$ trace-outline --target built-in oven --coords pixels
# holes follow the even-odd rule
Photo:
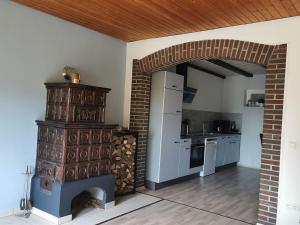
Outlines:
[[[202,143],[198,143],[191,146],[190,164],[190,168],[193,168],[201,166],[204,164],[204,158],[205,144],[204,142]]]

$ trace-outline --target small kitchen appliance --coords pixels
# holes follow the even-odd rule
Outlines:
[[[186,119],[182,121],[183,134],[182,132],[183,136],[189,136],[190,134],[190,120],[188,119]]]

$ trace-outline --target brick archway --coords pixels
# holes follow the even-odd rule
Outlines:
[[[235,40],[205,40],[185,43],[169,47],[158,51],[139,60],[133,60],[132,87],[130,117],[130,128],[139,131],[139,137],[137,163],[137,186],[143,186],[145,177],[146,154],[147,150],[149,116],[151,81],[151,74],[154,72],[176,64],[199,59],[226,59],[237,60],[256,64],[260,64],[266,67],[266,72],[264,122],[263,130],[264,136],[262,150],[259,203],[258,222],[265,225],[276,224],[278,188],[281,144],[282,117],[284,90],[287,45],[268,45],[250,42]]]

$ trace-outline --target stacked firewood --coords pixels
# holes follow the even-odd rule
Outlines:
[[[136,143],[136,135],[134,132],[124,131],[120,132],[114,133],[112,143],[111,166],[111,172],[114,176],[116,180],[116,184],[115,188],[116,194],[122,194],[131,193],[135,191],[135,165]]]

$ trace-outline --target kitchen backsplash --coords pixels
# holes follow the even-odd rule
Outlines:
[[[235,121],[236,125],[236,128],[240,131],[241,131],[242,125],[242,120],[243,114],[241,113],[222,113],[222,120],[226,120]]]
[[[182,120],[189,119],[190,121],[190,133],[194,133],[203,132],[203,122],[205,125],[206,132],[212,132],[213,130],[213,121],[216,120],[222,120],[220,119],[235,121],[237,129],[241,130],[242,124],[242,114],[240,113],[228,113],[214,112],[198,110],[183,109],[182,116]]]

